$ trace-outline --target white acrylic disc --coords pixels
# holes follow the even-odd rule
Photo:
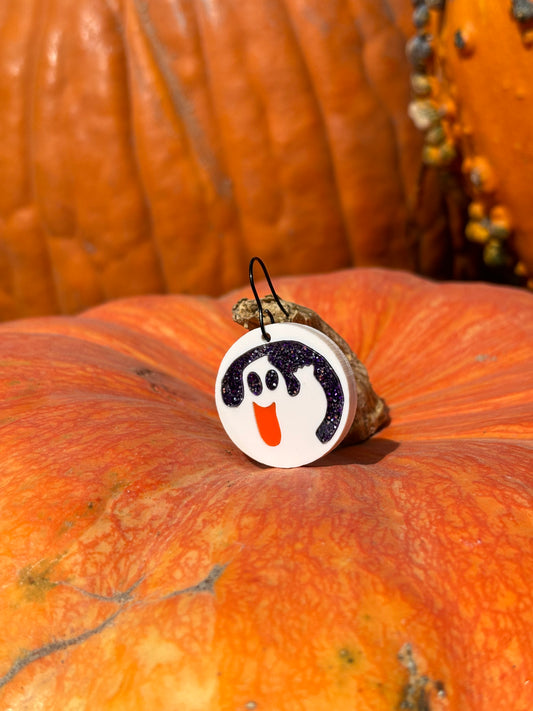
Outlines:
[[[336,447],[350,429],[355,415],[357,399],[355,379],[347,358],[334,342],[316,329],[296,323],[277,323],[265,326],[271,341],[264,340],[260,327],[248,332],[232,345],[223,358],[216,378],[215,395],[217,410],[225,431],[236,446],[253,459],[269,466],[287,468],[308,464],[322,457]]]

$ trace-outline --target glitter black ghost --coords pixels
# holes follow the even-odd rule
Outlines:
[[[326,414],[316,431],[316,436],[321,443],[329,442],[337,430],[340,423],[344,407],[344,394],[339,378],[330,364],[321,354],[301,342],[289,340],[283,340],[268,343],[252,348],[234,360],[227,369],[221,381],[221,393],[224,404],[230,407],[238,407],[244,399],[244,385],[243,372],[245,368],[259,358],[267,356],[269,363],[280,371],[285,381],[289,396],[297,396],[300,390],[300,383],[295,374],[298,369],[307,366],[312,366],[315,379],[321,385],[327,400]]]

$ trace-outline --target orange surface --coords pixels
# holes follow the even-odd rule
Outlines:
[[[250,257],[260,251],[274,275],[328,270],[356,264],[416,268],[422,231],[415,225],[421,138],[408,117],[409,68],[405,54],[405,39],[412,33],[410,0],[377,3],[372,0],[108,0],[4,0],[0,5],[0,181],[0,319],[54,312],[74,313],[107,299],[142,293],[179,292],[220,294],[242,283]]]
[[[230,307],[243,292],[218,300],[180,296],[142,297],[106,304],[76,318],[33,319],[0,325],[0,418],[2,437],[2,515],[0,519],[0,707],[9,710],[165,711],[392,711],[418,688],[419,707],[425,699],[433,711],[529,711],[533,706],[533,557],[532,393],[533,305],[530,295],[508,288],[458,284],[436,285],[402,273],[363,269],[323,277],[277,280],[278,294],[316,309],[351,345],[368,368],[374,386],[391,407],[392,424],[366,443],[334,451],[322,463],[286,471],[259,466],[233,447],[216,416],[213,389],[221,355],[243,331],[230,322]]]

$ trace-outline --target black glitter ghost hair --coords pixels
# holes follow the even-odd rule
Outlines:
[[[295,373],[299,368],[312,365],[315,378],[322,387],[327,400],[326,414],[316,431],[316,435],[320,442],[325,443],[331,440],[339,426],[344,406],[344,395],[339,378],[325,357],[308,346],[297,341],[275,341],[258,346],[244,353],[233,361],[222,378],[221,391],[223,402],[230,407],[238,407],[244,399],[244,385],[243,372],[247,366],[263,356],[267,356],[269,363],[278,369],[283,375],[289,396],[296,396],[300,390],[300,383]]]

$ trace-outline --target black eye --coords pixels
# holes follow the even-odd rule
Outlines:
[[[276,371],[271,369],[267,373],[265,379],[266,385],[269,390],[275,390],[278,385],[279,379],[278,375]]]
[[[253,395],[259,396],[261,393],[263,388],[261,380],[259,376],[256,372],[253,371],[248,374],[247,379],[248,386]]]

